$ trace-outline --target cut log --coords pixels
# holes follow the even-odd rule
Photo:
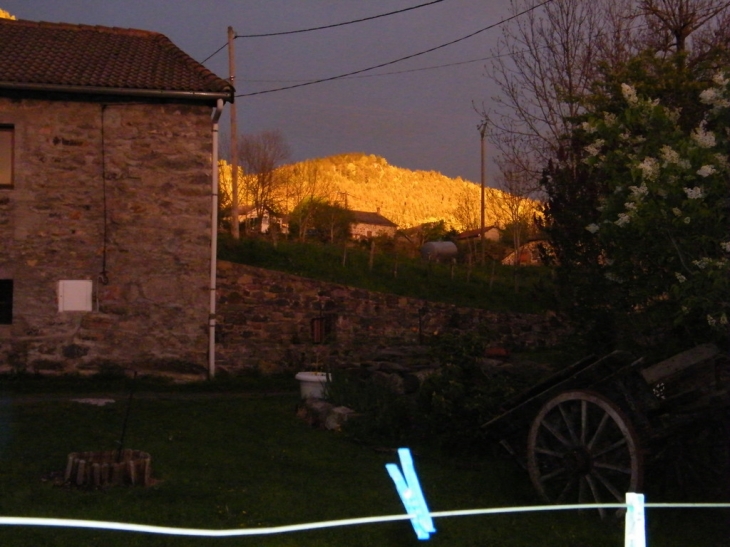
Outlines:
[[[114,485],[138,485],[147,486],[152,483],[151,457],[148,453],[137,450],[126,449],[120,454],[116,451],[84,452],[76,452],[69,454],[64,478],[66,484],[95,487]]]

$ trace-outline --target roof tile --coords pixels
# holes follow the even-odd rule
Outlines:
[[[19,85],[58,85],[136,90],[232,93],[233,89],[229,82],[220,78],[178,48],[164,35],[151,31],[58,23],[19,21],[0,19],[0,83]]]

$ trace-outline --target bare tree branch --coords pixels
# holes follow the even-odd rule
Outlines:
[[[241,165],[245,173],[245,189],[252,202],[258,218],[262,218],[265,210],[278,211],[280,189],[284,183],[282,177],[278,177],[275,171],[278,166],[290,158],[290,150],[281,132],[277,131],[267,131],[253,135],[245,135],[240,139],[238,150]]]

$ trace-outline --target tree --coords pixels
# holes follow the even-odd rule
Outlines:
[[[306,198],[299,202],[295,208],[291,211],[289,225],[291,233],[295,234],[300,241],[305,241],[309,235],[319,234],[321,226],[316,226],[319,215],[319,211],[329,204],[328,202],[318,197]]]
[[[499,193],[493,189],[490,193],[490,200],[497,211],[503,227],[509,227],[510,243],[515,253],[515,265],[519,265],[519,256],[522,245],[526,242],[534,224],[534,195],[539,189],[539,184],[529,174],[518,168],[503,170],[501,185],[502,189]]]
[[[577,188],[574,184],[557,183],[565,172],[555,166],[546,174],[548,189],[548,230],[559,239],[558,251],[566,258],[577,257],[583,261],[559,269],[563,281],[573,281],[578,306],[604,319],[620,337],[653,342],[669,337],[689,343],[712,339],[727,340],[730,309],[730,220],[728,149],[730,125],[730,82],[724,73],[716,73],[712,79],[701,63],[690,69],[683,61],[684,51],[675,58],[640,57],[630,71],[613,75],[619,78],[632,74],[641,85],[607,80],[581,126],[572,134],[574,156],[581,159],[581,178],[589,189],[575,200],[583,206],[570,217],[566,196]],[[664,81],[656,78],[669,68],[677,86],[667,93]],[[664,91],[662,98],[652,98],[651,89]],[[574,233],[576,241],[570,242],[565,234]],[[589,297],[590,290],[601,297]]]
[[[563,137],[569,133],[572,120],[583,111],[579,100],[588,93],[595,78],[599,60],[604,52],[617,51],[609,43],[615,39],[612,29],[606,29],[606,21],[610,19],[607,6],[614,4],[613,0],[589,2],[582,0],[562,0],[547,4],[524,14],[503,27],[502,36],[493,52],[494,58],[487,72],[499,88],[499,95],[493,98],[495,108],[481,111],[487,123],[490,139],[499,154],[498,163],[511,171],[519,170],[537,180],[542,169],[557,152]],[[517,0],[512,3],[512,13],[516,14],[537,6],[539,0]],[[616,17],[617,26],[625,20]],[[628,49],[630,41],[624,41],[624,47]]]
[[[712,26],[700,36],[700,42],[694,50],[699,57],[709,50],[708,45],[717,45],[716,39],[723,35],[725,27],[720,26],[728,23],[721,16],[726,13],[730,3],[726,0],[640,0],[640,9],[647,23],[647,41],[656,52],[669,53],[681,53],[687,50],[687,43],[691,35],[707,25]],[[702,45],[702,40],[710,39],[708,43]]]
[[[278,211],[281,197],[281,190],[285,182],[284,177],[277,176],[276,168],[290,158],[290,150],[281,132],[277,131],[266,131],[258,134],[241,136],[238,154],[241,165],[245,172],[244,181],[246,196],[250,199],[258,218],[262,218],[265,211]]]
[[[688,51],[688,44],[692,43],[690,62],[699,61],[730,45],[730,30],[727,0],[561,0],[548,3],[538,7],[540,0],[513,0],[512,13],[517,14],[536,7],[506,25],[487,72],[500,90],[492,109],[482,109],[482,114],[488,122],[490,140],[499,153],[497,163],[510,169],[518,168],[538,180],[543,169],[561,153],[563,163],[573,157],[564,151],[571,145],[564,140],[572,134],[577,117],[585,112],[584,100],[591,95],[594,83],[601,78],[602,67],[614,67],[624,65],[644,50],[667,55]]]
[[[17,18],[9,13],[8,11],[1,9],[0,10],[0,19],[3,19],[16,20]]]
[[[291,211],[290,216],[290,223],[297,227],[298,237],[303,241],[306,237],[307,231],[313,228],[312,224],[314,216],[319,206],[333,201],[337,191],[332,179],[323,175],[319,161],[305,161],[291,166],[286,173],[281,173],[285,180],[285,195],[286,209]]]
[[[497,161],[503,172],[517,169],[533,179],[540,173],[546,198],[540,223],[549,235],[552,249],[547,255],[558,264],[557,297],[565,300],[565,309],[575,314],[579,325],[587,327],[600,337],[593,341],[611,346],[627,323],[621,313],[635,321],[644,320],[648,332],[667,327],[659,310],[668,297],[658,289],[667,278],[660,275],[656,285],[637,273],[636,287],[643,287],[645,299],[636,290],[627,292],[628,282],[620,287],[605,276],[606,256],[610,257],[609,243],[587,231],[585,226],[601,226],[604,202],[618,186],[614,175],[583,162],[596,149],[598,140],[583,127],[595,128],[602,115],[608,124],[626,113],[621,84],[630,84],[639,97],[659,98],[661,106],[676,117],[678,130],[689,136],[708,111],[699,101],[696,86],[707,80],[708,67],[727,66],[730,39],[727,0],[595,0],[561,0],[548,3],[515,19],[505,29],[489,74],[501,90],[494,109],[482,112],[490,127],[490,139],[501,154]],[[513,3],[514,14],[538,5],[537,0],[523,0]],[[690,322],[675,316],[678,327],[689,328]],[[637,138],[656,139],[658,134],[640,132]],[[621,150],[627,143],[612,141]],[[667,238],[653,239],[667,245]]]

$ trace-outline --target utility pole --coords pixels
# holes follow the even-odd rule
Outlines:
[[[231,219],[231,234],[237,241],[240,237],[239,226],[238,176],[237,147],[237,113],[235,99],[230,103],[230,120],[231,126],[230,133],[232,192]],[[229,76],[229,81],[235,88],[235,60],[234,49],[235,31],[229,25],[228,30]]]
[[[481,156],[480,180],[481,178],[481,199],[480,232],[481,254],[481,262],[483,266],[485,263],[485,186],[485,135],[487,124],[486,120],[484,120],[477,126],[480,134]]]

